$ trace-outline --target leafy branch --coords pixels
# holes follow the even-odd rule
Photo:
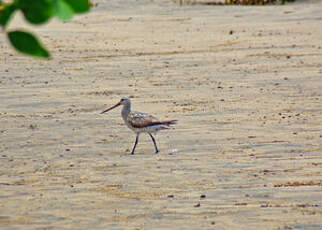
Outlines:
[[[0,0],[0,25],[7,36],[12,46],[17,50],[22,53],[36,57],[49,58],[50,54],[34,34],[25,31],[19,30],[8,31],[7,28],[9,23],[13,16],[17,11],[21,11],[28,22],[34,25],[40,25],[48,22],[51,18],[56,17],[63,21],[70,21],[75,14],[80,14],[88,12],[90,8],[90,4],[88,0],[18,0],[6,1]]]

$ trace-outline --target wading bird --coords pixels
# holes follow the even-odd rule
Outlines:
[[[148,133],[152,139],[155,149],[155,154],[159,152],[155,139],[152,134],[164,129],[169,129],[171,125],[177,124],[177,120],[160,121],[155,117],[149,114],[139,112],[131,111],[131,103],[130,99],[126,98],[122,98],[117,104],[101,112],[101,114],[105,113],[121,105],[123,105],[121,114],[124,121],[127,126],[136,133],[136,138],[134,146],[132,150],[131,154],[134,154],[135,149],[138,142],[140,133]]]

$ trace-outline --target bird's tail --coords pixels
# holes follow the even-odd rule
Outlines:
[[[171,125],[177,124],[177,120],[171,120],[167,121],[160,121],[152,122],[149,126],[149,128],[157,129],[155,131],[161,130],[164,129],[170,129],[172,126]]]
[[[168,121],[162,121],[161,123],[168,126],[174,125],[178,123],[178,120],[170,120]]]
[[[170,126],[173,125],[177,123],[177,120],[170,120],[168,121],[161,121],[151,122],[153,123],[149,124],[149,127],[158,127],[158,130],[164,129],[168,129],[172,127]]]
[[[171,120],[167,121],[161,121],[160,124],[161,124],[160,128],[164,129],[168,129],[172,127],[171,125],[173,125],[177,124],[178,120]]]

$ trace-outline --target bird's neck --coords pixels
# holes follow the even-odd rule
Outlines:
[[[127,117],[131,110],[131,105],[132,104],[128,103],[124,105],[123,106],[122,110],[121,114],[122,112],[122,117],[125,118]]]

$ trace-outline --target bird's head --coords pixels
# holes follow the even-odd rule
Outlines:
[[[121,105],[128,105],[130,103],[130,99],[123,97],[118,103],[111,107],[107,109],[100,113],[102,114],[107,112]]]

